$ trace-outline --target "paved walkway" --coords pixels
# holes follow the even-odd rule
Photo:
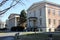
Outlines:
[[[12,33],[8,32],[10,33],[0,33],[0,40],[13,40],[14,37],[17,32],[10,32]]]
[[[6,33],[0,33],[0,40],[12,40],[14,37],[16,33],[19,33],[17,32],[10,32]],[[35,32],[19,32],[20,35],[22,35],[34,33]]]
[[[13,40],[15,38],[12,36],[7,36],[3,37],[0,37],[0,40]]]

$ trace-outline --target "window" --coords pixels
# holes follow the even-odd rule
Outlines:
[[[49,21],[49,24],[51,24],[51,19],[47,20]]]
[[[51,28],[50,27],[49,32],[51,32]]]
[[[58,13],[59,17],[60,15],[60,10]]]
[[[34,11],[34,17],[36,17],[36,11]]]
[[[27,14],[29,18],[30,15],[31,17],[31,12],[30,12]]]
[[[55,9],[52,10],[53,14],[54,16],[55,14]]]
[[[60,19],[59,21],[59,26],[60,24]]]
[[[55,18],[53,21],[54,25],[55,23]]]
[[[31,14],[31,13],[32,12],[28,13]]]
[[[42,12],[41,8],[39,9],[40,17],[42,13],[40,12]]]
[[[40,18],[40,25],[42,25],[42,18]]]
[[[50,14],[50,8],[48,8],[48,14]]]

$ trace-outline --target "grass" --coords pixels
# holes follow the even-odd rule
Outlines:
[[[60,35],[53,35],[53,40],[60,40]]]
[[[21,36],[22,40],[48,40],[49,36],[48,38],[48,34],[42,33],[32,33],[34,34],[29,34],[23,35]],[[53,40],[60,40],[60,35],[57,35],[53,34],[53,38],[52,36]]]

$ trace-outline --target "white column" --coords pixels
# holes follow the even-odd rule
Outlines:
[[[40,33],[40,29],[39,27],[39,31]]]
[[[48,27],[49,29],[48,22],[48,14],[47,9],[49,8],[45,7],[45,12],[46,10],[45,14],[46,12],[46,32],[48,32]]]
[[[2,29],[2,25],[1,23],[1,27]]]
[[[17,26],[17,21],[15,16],[15,26]]]
[[[0,29],[2,26],[1,24],[1,26]]]

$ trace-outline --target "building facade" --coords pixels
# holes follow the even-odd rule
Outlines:
[[[19,18],[20,17],[19,14],[12,13],[8,18],[7,22],[6,20],[7,28],[10,29],[13,27],[18,26]]]
[[[27,28],[33,28],[30,30],[34,31],[33,30],[35,27],[38,31],[42,31],[41,30],[45,32],[50,32],[48,31],[54,32],[55,30],[58,26],[59,24],[60,26],[60,5],[58,5],[58,4],[46,1],[43,1],[35,3],[30,7],[29,8],[27,11]]]
[[[5,25],[6,23],[1,21],[0,19],[0,28],[2,29],[6,27]]]

